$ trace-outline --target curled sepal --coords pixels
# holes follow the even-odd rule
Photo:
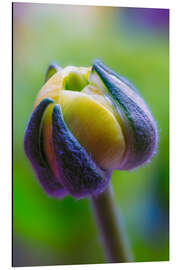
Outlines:
[[[125,170],[130,170],[138,167],[149,161],[155,153],[157,147],[158,137],[157,129],[156,124],[148,107],[138,93],[135,88],[127,79],[125,79],[104,65],[100,60],[96,60],[92,68],[92,74],[90,80],[95,81],[95,83],[101,84],[101,88],[104,89],[104,92],[110,99],[115,109],[118,113],[122,121],[122,127],[124,131],[125,135],[126,145],[127,146],[125,154],[123,160],[120,165],[118,169]]]
[[[50,100],[52,99],[46,98],[39,104],[33,112],[27,126],[25,133],[24,146],[25,152],[33,167],[39,181],[43,187],[46,192],[51,196],[59,198],[62,198],[65,194],[66,196],[66,192],[62,186],[53,174],[47,162],[44,154],[43,153],[42,144],[41,123],[44,112],[48,105],[54,101]]]
[[[111,176],[111,171],[105,171],[98,167],[85,150],[76,139],[69,130],[64,121],[62,115],[59,104],[54,106],[52,120],[52,135],[55,157],[61,183],[67,190],[70,194],[77,198],[81,198],[86,197],[90,195],[94,195],[104,191],[108,184]]]
[[[46,82],[56,73],[61,70],[63,69],[54,62],[52,62],[49,66],[46,72],[45,78],[45,82]]]

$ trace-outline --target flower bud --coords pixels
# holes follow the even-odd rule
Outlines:
[[[46,75],[46,82],[39,93],[35,102],[34,109],[26,130],[25,141],[25,151],[33,166],[38,178],[45,189],[51,196],[61,197],[66,194],[70,194],[78,198],[89,196],[104,191],[109,182],[112,171],[116,169],[123,170],[130,170],[140,166],[150,160],[155,152],[157,145],[157,128],[149,109],[138,93],[134,86],[125,79],[104,65],[100,60],[96,60],[92,67],[88,68],[69,66],[63,69],[54,64],[50,66]]]

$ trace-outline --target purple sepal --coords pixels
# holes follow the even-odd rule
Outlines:
[[[96,59],[95,61],[94,59],[93,66],[95,65],[95,66],[97,65],[103,69],[105,71],[111,75],[115,76],[118,79],[124,83],[133,90],[138,93],[138,90],[136,88],[129,80],[115,72],[105,65],[103,63],[100,59]]]
[[[90,195],[94,195],[104,191],[108,184],[111,176],[111,172],[100,169],[91,158],[84,148],[80,144],[77,140],[72,134],[64,122],[60,108],[58,104],[54,106],[52,119],[52,123],[53,129],[52,134],[55,156],[57,166],[60,178],[61,183],[68,191],[71,195],[77,198],[81,198],[86,197]]]
[[[157,129],[156,124],[148,107],[143,100],[139,95],[134,86],[125,79],[104,65],[100,60],[96,60],[91,70],[95,70],[103,82],[107,89],[109,97],[110,97],[116,109],[120,116],[123,120],[123,125],[125,136],[127,149],[123,160],[119,168],[119,169],[124,170],[130,170],[138,167],[149,161],[155,153],[157,147],[158,137]]]
[[[62,68],[55,63],[56,62],[52,62],[49,66],[46,72],[45,78],[45,82],[47,82],[54,74],[62,69]]]
[[[44,154],[43,153],[42,145],[41,124],[42,117],[45,110],[49,104],[54,102],[50,98],[46,98],[39,104],[33,112],[27,126],[25,133],[24,146],[25,152],[33,167],[38,179],[40,183],[43,187],[46,192],[51,196],[59,198],[63,198],[62,197],[67,194],[62,186],[53,174],[47,162]]]

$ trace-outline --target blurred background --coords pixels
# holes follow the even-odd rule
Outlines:
[[[50,62],[55,61],[63,67],[67,65],[87,66],[91,65],[93,59],[99,58],[118,73],[128,78],[138,89],[150,107],[158,125],[160,139],[157,154],[153,159],[151,163],[137,170],[130,172],[115,171],[112,178],[112,182],[117,210],[121,212],[135,261],[160,261],[169,259],[169,126],[169,10],[156,9],[76,6],[18,3],[13,3],[13,10],[13,145],[13,266],[53,265],[60,264],[104,263],[105,259],[96,227],[93,218],[89,199],[77,200],[68,196],[59,201],[46,195],[35,178],[32,168],[24,153],[23,142],[25,127],[30,116],[35,98],[44,81],[45,72]]]

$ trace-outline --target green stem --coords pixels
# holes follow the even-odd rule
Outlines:
[[[109,262],[113,263],[118,262],[127,262],[132,261],[132,256],[129,249],[125,237],[126,239],[125,233],[120,222],[119,222],[116,211],[112,195],[112,191],[110,185],[105,191],[97,196],[92,196],[92,204],[97,223],[104,246],[108,261]]]

